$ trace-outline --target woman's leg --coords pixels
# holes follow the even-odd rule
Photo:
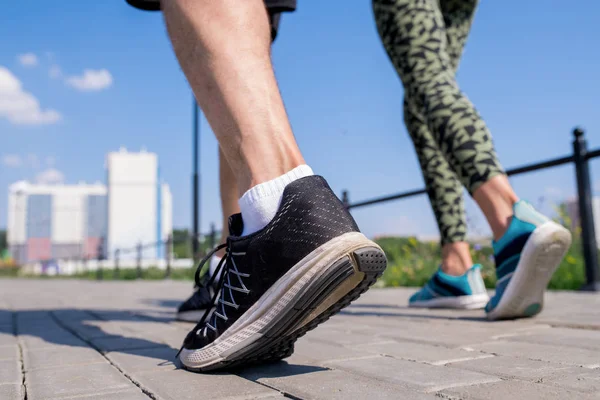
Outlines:
[[[544,290],[570,245],[571,237],[568,231],[539,213],[529,204],[519,200],[511,187],[496,156],[489,131],[473,106],[460,90],[455,80],[453,65],[449,52],[443,8],[458,5],[460,0],[447,1],[439,0],[374,0],[374,7],[379,31],[386,49],[403,82],[409,103],[420,111],[439,148],[459,179],[469,191],[487,218],[495,239],[493,243],[496,265],[497,283],[495,295],[485,307],[490,319],[516,318],[535,315],[542,309]],[[430,304],[438,300],[441,290],[447,289],[448,295],[461,296],[461,285],[448,285],[456,280],[438,273],[431,281],[440,291],[420,302]],[[430,289],[418,293],[419,301]]]
[[[466,237],[467,229],[463,197],[463,187],[450,167],[428,127],[425,118],[417,108],[410,105],[406,97],[404,103],[404,117],[406,126],[415,147],[420,163],[428,195],[440,232],[442,248],[442,271],[451,275],[461,275],[473,265]],[[443,17],[447,40],[447,51],[452,69],[456,72],[472,22],[473,17],[477,4],[477,0],[469,1],[459,0],[457,1],[445,1],[440,4]]]
[[[427,192],[440,232],[442,248],[442,261],[441,268],[443,272],[455,276],[464,274],[473,264],[470,254],[468,244],[465,239],[467,231],[462,185],[448,164],[429,130],[422,114],[411,108],[410,104],[405,99],[404,106],[404,118],[406,126],[414,145],[420,164]]]
[[[405,87],[405,94],[409,101],[422,115],[440,150],[458,178],[469,191],[480,206],[492,228],[496,240],[504,234],[512,215],[512,207],[517,198],[504,176],[504,172],[496,156],[490,133],[472,104],[460,90],[455,79],[455,69],[462,46],[456,46],[454,40],[448,38],[445,19],[452,26],[452,16],[469,14],[456,5],[471,5],[474,10],[475,2],[470,0],[448,2],[432,0],[374,0],[375,14],[379,31],[386,49]],[[470,23],[465,26],[451,28],[458,32],[467,31]],[[495,190],[477,191],[486,183]],[[443,6],[448,10],[446,19],[443,12]]]

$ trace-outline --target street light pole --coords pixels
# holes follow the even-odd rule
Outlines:
[[[199,254],[199,238],[200,215],[199,211],[200,201],[200,185],[199,162],[199,138],[200,122],[199,107],[194,97],[193,102],[193,180],[192,184],[193,190],[193,238],[192,245],[193,257],[195,264],[198,260]]]

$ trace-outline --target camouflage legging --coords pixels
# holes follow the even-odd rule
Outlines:
[[[442,244],[464,241],[467,231],[462,185],[471,193],[492,177],[504,173],[495,153],[490,133],[473,105],[460,90],[455,79],[455,74],[464,45],[470,29],[477,0],[373,0],[373,8],[378,30],[385,48],[405,87],[404,114],[405,123],[413,141],[420,163],[430,201],[440,230]]]

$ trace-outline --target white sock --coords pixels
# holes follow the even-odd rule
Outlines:
[[[221,261],[221,257],[217,256],[218,255],[213,255],[210,260],[209,263],[209,277],[212,277],[214,274],[217,268],[220,261]],[[217,282],[216,280],[215,278],[215,282]]]
[[[274,217],[280,205],[285,187],[290,183],[301,178],[313,175],[312,169],[307,165],[301,165],[286,173],[274,179],[257,185],[248,190],[239,200],[240,209],[244,225],[243,229],[242,236],[248,235],[263,229]]]

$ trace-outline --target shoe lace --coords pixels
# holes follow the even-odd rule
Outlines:
[[[247,295],[251,292],[244,283],[242,278],[249,278],[250,274],[240,272],[235,262],[234,257],[246,254],[242,252],[232,252],[227,242],[216,247],[207,254],[200,262],[195,273],[195,284],[201,286],[201,272],[204,266],[213,255],[221,249],[226,248],[225,256],[221,258],[213,274],[205,285],[210,288],[217,279],[217,285],[209,304],[213,305],[219,296],[218,303],[214,311],[211,307],[207,308],[202,318],[196,326],[196,335],[207,335],[209,329],[213,331],[218,335],[217,319],[221,319],[225,322],[229,320],[226,307],[230,307],[236,310],[241,306],[235,301],[234,292],[242,293]],[[235,278],[232,283],[232,276],[237,277],[237,282]],[[183,345],[177,355],[182,351]]]

